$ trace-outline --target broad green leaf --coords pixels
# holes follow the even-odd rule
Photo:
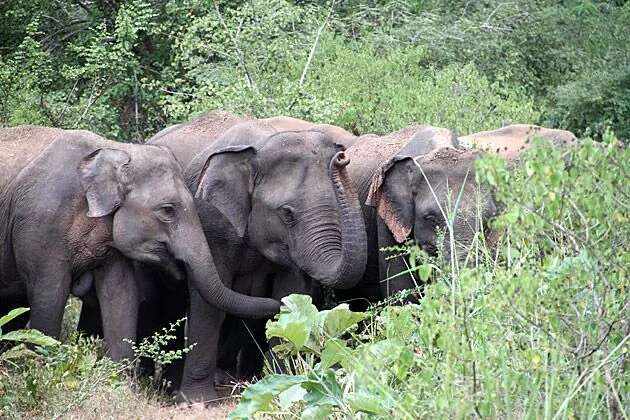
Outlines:
[[[19,307],[21,308],[16,308],[12,310],[7,314],[0,318],[0,327],[1,327],[9,322],[15,318],[29,311],[30,309],[31,308]]]
[[[353,410],[357,412],[362,412],[379,415],[383,415],[387,414],[387,410],[381,405],[381,400],[377,394],[373,394],[362,392],[353,392],[346,395],[345,398]]]
[[[32,344],[42,346],[55,346],[61,343],[55,339],[45,335],[39,331],[34,329],[30,329],[28,330],[20,330],[12,331],[4,335],[0,338],[1,340],[14,341]]]
[[[307,391],[300,384],[296,384],[287,389],[279,394],[278,399],[278,406],[283,410],[288,410],[295,402],[303,400],[304,396],[305,396]]]
[[[300,417],[301,420],[323,420],[328,419],[333,410],[333,406],[325,404],[323,405],[308,406],[302,413]]]
[[[25,344],[19,344],[0,354],[0,361],[5,360],[11,360],[20,359],[26,357],[32,357],[37,356],[37,353],[27,348]]]
[[[303,315],[306,319],[312,323],[316,322],[318,314],[317,308],[312,304],[312,300],[311,296],[305,295],[292,294],[288,296],[281,299],[282,302],[285,306],[281,308],[281,312],[286,312],[295,313]]]
[[[249,419],[255,414],[260,411],[270,411],[273,399],[286,390],[307,380],[304,376],[278,375],[270,375],[251,385],[242,393],[239,404],[234,411],[231,412],[228,418],[233,420],[238,419]]]
[[[324,318],[323,323],[323,332],[326,338],[334,338],[341,335],[350,328],[356,326],[357,323],[365,318],[365,314],[361,312],[352,312],[349,308],[348,304],[341,304],[336,307],[328,311],[321,311]]]
[[[276,321],[268,321],[266,327],[266,334],[267,338],[276,337],[282,338],[292,343],[296,351],[302,349],[308,340],[311,329],[311,326],[308,320],[298,314],[289,313],[279,314],[279,319]]]
[[[343,398],[343,393],[341,388],[333,371],[329,369],[323,372],[311,371],[307,374],[308,380],[302,383],[302,387],[308,391],[304,398],[308,404],[319,405],[330,405],[337,406]]]
[[[314,326],[318,325],[320,316],[318,310],[312,303],[311,297],[306,295],[291,295],[281,299],[284,304],[276,321],[268,321],[266,328],[266,334],[267,338],[276,337],[282,338],[292,343],[299,352],[309,341],[310,335]],[[317,347],[315,341],[311,339],[312,347]]]
[[[321,354],[321,366],[323,369],[327,369],[340,362],[346,357],[350,354],[350,349],[347,348],[343,340],[335,339],[331,339],[326,342],[324,349]]]

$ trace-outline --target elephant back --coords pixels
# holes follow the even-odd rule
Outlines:
[[[358,137],[344,129],[340,127],[328,124],[319,124],[295,118],[283,116],[264,119],[260,121],[268,125],[277,132],[286,131],[299,131],[312,130],[319,131],[334,139],[336,143],[343,145],[346,149],[352,146],[357,141]]]
[[[55,128],[28,125],[16,127],[0,129],[0,189],[16,178],[23,169],[25,168],[34,160],[50,145],[59,139],[71,136],[77,136],[89,138],[102,139],[101,137],[93,133],[83,130],[66,130]]]
[[[361,203],[365,203],[368,197],[372,178],[382,165],[400,152],[414,137],[425,126],[419,125],[413,125],[383,136],[371,134],[360,136],[352,146],[347,150],[346,155],[351,160],[347,168],[349,175],[354,184],[357,189]]]
[[[534,125],[522,124],[514,124],[496,130],[484,131],[460,137],[458,139],[461,145],[468,148],[476,148],[483,151],[495,152],[501,157],[510,160],[517,159],[520,153],[530,147],[533,139],[539,137],[549,141],[556,147],[562,147],[570,145],[576,142],[576,138],[574,134],[567,130],[550,129]]]
[[[247,118],[237,116],[227,112],[215,110],[204,114],[191,120],[191,121],[166,128],[147,140],[147,143],[166,147],[171,150],[182,167],[186,168],[196,156],[216,141],[228,130],[232,127],[240,123],[251,120]]]

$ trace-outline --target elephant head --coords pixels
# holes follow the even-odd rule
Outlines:
[[[248,138],[240,137],[244,145],[224,147],[210,155],[199,177],[197,197],[210,202],[229,222],[235,232],[269,260],[281,266],[296,268],[325,285],[337,288],[350,288],[360,280],[364,272],[367,256],[366,234],[359,201],[348,177],[345,167],[349,162],[344,153],[344,149],[325,133],[313,130],[265,134],[263,141],[253,142]]]
[[[111,245],[127,257],[141,262],[153,264],[163,267],[175,277],[181,279],[185,276],[207,302],[228,312],[245,317],[265,317],[278,312],[279,303],[271,299],[254,298],[237,294],[222,284],[215,268],[195,207],[193,198],[185,183],[182,170],[170,151],[156,146],[134,146],[120,149],[106,148],[98,149],[81,160],[78,170],[80,183],[85,193],[87,204],[87,216],[93,219],[111,216]]]
[[[483,228],[483,222],[495,214],[497,209],[493,196],[485,189],[478,186],[475,181],[474,170],[474,162],[479,153],[473,151],[457,149],[457,140],[450,130],[426,127],[417,133],[401,151],[382,165],[378,172],[373,178],[368,199],[368,204],[376,207],[378,215],[389,229],[397,242],[402,244],[413,232],[413,237],[424,250],[434,256],[437,252],[437,229],[447,229],[447,220],[451,212],[455,212],[452,226],[455,245],[465,246],[471,243],[476,233]],[[451,248],[448,232],[445,236],[444,255],[450,258]],[[458,252],[458,256],[462,258],[463,254]]]

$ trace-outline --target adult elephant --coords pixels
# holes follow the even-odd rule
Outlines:
[[[337,127],[314,124],[286,117],[257,120],[240,118],[230,114],[213,112],[187,123],[166,129],[150,139],[150,143],[169,147],[182,165],[187,165],[186,174],[189,188],[194,194],[202,225],[221,278],[227,287],[254,295],[269,295],[277,299],[292,293],[309,293],[315,284],[344,289],[352,287],[362,278],[366,259],[366,234],[359,203],[346,171],[348,161],[343,150],[356,139],[353,135]],[[224,311],[207,304],[191,292],[188,323],[188,341],[198,343],[187,356],[178,399],[188,401],[207,401],[216,398],[214,382],[219,334],[224,318]]]
[[[531,147],[533,138],[542,138],[557,147],[564,147],[575,143],[577,140],[574,134],[570,131],[555,129],[551,129],[535,125],[521,124],[514,124],[497,129],[470,134],[466,136],[461,136],[458,140],[463,147],[474,148],[483,151],[492,152],[505,159],[512,160],[517,159],[521,152]]]
[[[30,326],[54,337],[59,336],[65,303],[74,284],[81,290],[83,283],[93,283],[100,303],[104,334],[109,354],[115,361],[132,355],[125,338],[135,339],[139,299],[131,265],[133,260],[160,266],[176,278],[187,277],[190,289],[207,302],[228,312],[247,317],[269,316],[279,310],[279,302],[237,294],[222,284],[205,239],[191,193],[186,186],[181,168],[170,151],[162,147],[137,145],[113,142],[89,132],[30,126],[0,129],[0,313],[25,303],[30,306]],[[92,281],[85,280],[86,276],[93,276]]]
[[[429,254],[434,255],[438,253],[437,229],[445,230],[448,212],[456,211],[453,221],[453,244],[447,232],[445,237],[443,254],[448,258],[455,252],[458,259],[465,255],[466,249],[485,227],[480,221],[485,221],[496,213],[496,206],[490,192],[476,184],[473,164],[478,152],[461,149],[454,133],[447,129],[428,126],[414,125],[384,136],[370,135],[361,136],[346,152],[350,160],[348,172],[357,189],[363,209],[368,238],[368,259],[365,277],[360,284],[350,291],[337,293],[338,298],[353,300],[355,309],[363,309],[368,303],[381,300],[400,290],[412,288],[418,284],[416,276],[409,271],[404,257],[391,255],[380,250],[402,244],[408,239],[413,239]]]

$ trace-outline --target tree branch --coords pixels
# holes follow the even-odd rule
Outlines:
[[[320,38],[331,17],[333,13],[335,4],[335,0],[331,0],[331,4],[328,15],[323,23],[319,28],[312,46],[307,60],[303,69],[299,82],[300,88],[304,82],[309,68],[320,40]]]

